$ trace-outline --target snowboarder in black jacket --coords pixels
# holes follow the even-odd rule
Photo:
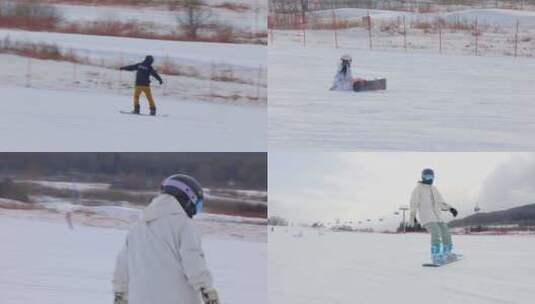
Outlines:
[[[154,60],[153,56],[148,55],[143,62],[132,65],[121,67],[120,70],[132,71],[136,71],[136,78],[134,96],[134,109],[132,113],[136,114],[140,114],[140,103],[139,101],[141,93],[144,93],[147,98],[149,102],[151,115],[156,115],[156,105],[153,98],[150,86],[150,78],[151,76],[155,78],[159,81],[160,85],[163,84],[163,80],[152,66]]]

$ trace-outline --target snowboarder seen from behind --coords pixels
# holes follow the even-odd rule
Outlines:
[[[431,235],[431,255],[432,263],[436,265],[440,265],[457,260],[457,255],[451,251],[453,248],[451,235],[448,227],[441,216],[441,211],[448,211],[456,218],[458,211],[448,204],[447,204],[438,190],[433,184],[434,180],[434,171],[430,168],[422,170],[421,179],[413,191],[410,200],[410,224],[415,227],[416,221],[417,214],[419,221]]]
[[[121,67],[120,70],[131,71],[136,71],[136,77],[134,95],[134,110],[131,112],[135,114],[140,114],[140,102],[139,100],[142,93],[145,95],[149,103],[151,115],[156,115],[156,105],[151,91],[150,82],[150,78],[151,76],[155,78],[159,81],[160,85],[163,84],[163,80],[152,66],[154,60],[153,56],[148,55],[150,56],[146,56],[145,61],[132,65]]]
[[[115,271],[112,283],[115,296],[114,304],[145,304],[149,303],[168,304],[220,304],[218,295],[212,284],[211,274],[207,267],[198,229],[192,219],[197,214],[202,211],[204,195],[200,184],[192,177],[180,173],[169,177],[161,183],[161,193],[144,209],[142,218],[127,235],[125,244],[117,258]]]

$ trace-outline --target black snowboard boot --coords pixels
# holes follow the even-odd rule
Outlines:
[[[150,114],[151,116],[155,116],[156,114],[156,108],[154,107],[155,108],[150,108]]]
[[[140,107],[139,105],[135,105],[134,108],[135,109],[131,112],[134,114],[140,114]]]

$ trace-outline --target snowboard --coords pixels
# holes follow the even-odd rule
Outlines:
[[[421,265],[424,267],[440,267],[454,263],[460,261],[464,259],[464,256],[459,254],[457,255],[457,259],[450,261],[447,262],[443,264],[425,263]]]
[[[386,90],[386,79],[382,78],[383,79],[365,80],[357,80],[353,82],[353,90],[356,92],[369,91],[382,90]]]
[[[152,115],[144,113],[137,114],[130,111],[120,111],[121,114],[131,115],[138,116],[146,116],[163,117],[167,117],[170,115],[168,114],[160,114]]]

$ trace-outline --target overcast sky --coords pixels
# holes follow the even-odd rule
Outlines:
[[[391,215],[403,204],[408,204],[410,194],[420,177],[422,168],[434,168],[436,177],[435,184],[446,200],[467,215],[472,212],[477,201],[483,211],[491,211],[535,202],[535,154],[518,153],[412,153],[384,152],[332,153],[269,152],[269,215],[277,215],[299,222],[324,221],[375,218]]]

